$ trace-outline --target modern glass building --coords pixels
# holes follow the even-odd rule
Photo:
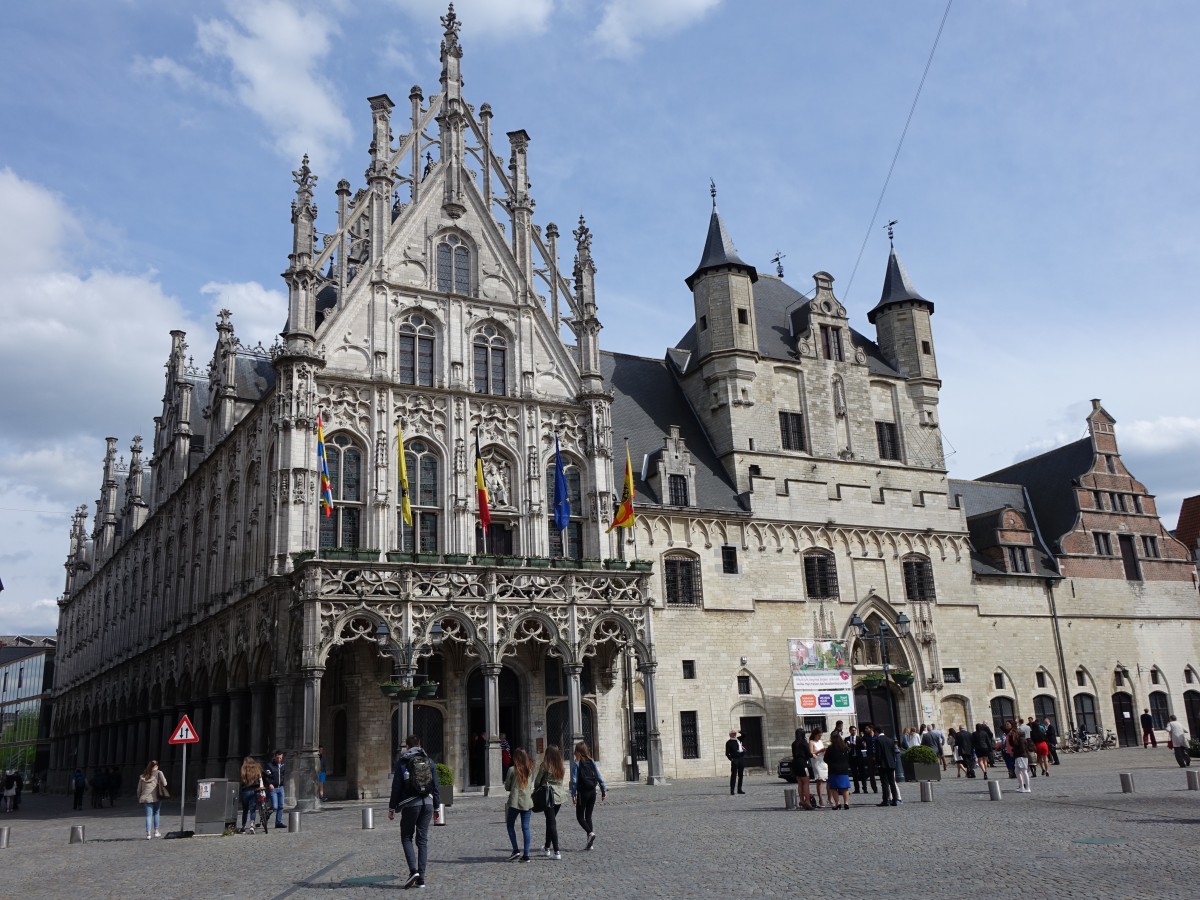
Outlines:
[[[34,637],[17,636],[0,638],[0,769],[21,772],[29,789],[36,780],[43,780],[49,764],[50,691],[53,686],[55,639],[51,637]]]

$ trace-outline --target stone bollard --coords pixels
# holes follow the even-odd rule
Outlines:
[[[1188,790],[1193,791],[1200,790],[1200,771],[1189,770],[1186,773],[1187,786]]]
[[[1134,785],[1132,773],[1120,773],[1119,775],[1122,793],[1134,793]]]
[[[361,812],[361,828],[364,830],[369,830],[374,829],[373,812],[373,808],[364,808]]]
[[[288,813],[288,833],[301,833],[301,812],[297,810],[293,810]]]
[[[0,849],[7,849],[9,845],[10,826],[0,826]]]
[[[990,800],[997,801],[1002,800],[1002,795],[1001,786],[999,782],[995,780],[991,780],[988,782],[989,786],[989,794]]]
[[[934,797],[933,792],[933,783],[928,781],[920,781],[920,798],[921,802],[933,802]]]
[[[784,792],[785,810],[795,810],[799,808],[797,788],[785,788]]]
[[[73,844],[85,842],[85,826],[81,825],[72,825],[70,828],[70,836],[69,843]]]

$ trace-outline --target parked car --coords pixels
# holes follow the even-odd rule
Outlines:
[[[792,759],[789,757],[785,757],[779,760],[777,768],[777,776],[781,779],[790,783],[794,781],[792,770]]]

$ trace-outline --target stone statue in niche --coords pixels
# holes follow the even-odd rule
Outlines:
[[[844,385],[840,378],[833,380],[833,404],[836,417],[843,418],[847,415],[847,404],[845,394]]]
[[[510,482],[511,476],[508,464],[493,458],[486,461],[485,466],[485,478],[492,505],[499,507],[507,507],[511,505],[510,498]]]

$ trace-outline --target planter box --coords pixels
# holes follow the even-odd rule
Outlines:
[[[381,692],[385,697],[392,698],[397,697],[404,688],[401,686],[395,685],[381,684],[380,687]]]
[[[551,561],[553,568],[558,569],[573,569],[580,568],[580,564],[578,560],[567,558],[553,558]]]
[[[502,566],[521,566],[524,562],[524,557],[509,555],[497,556],[498,564]]]
[[[418,686],[417,691],[417,698],[432,698],[436,696],[439,688],[439,683],[435,682],[426,682]]]
[[[495,566],[497,563],[497,556],[489,554],[478,554],[474,556],[474,564],[482,566]]]
[[[628,570],[628,564],[625,560],[619,559],[605,559],[603,565],[606,570],[623,571]]]
[[[549,568],[551,564],[551,559],[547,557],[528,557],[525,561],[526,566],[530,568]]]
[[[653,561],[649,560],[634,560],[629,563],[629,569],[636,572],[651,572],[653,567]]]
[[[443,558],[445,563],[453,565],[466,565],[470,560],[470,554],[462,553],[446,553]]]
[[[454,788],[453,784],[445,785],[439,784],[439,792],[443,806],[450,807],[453,805]]]
[[[600,569],[602,566],[602,561],[597,558],[585,558],[577,562],[577,567],[585,569],[596,570]]]
[[[416,553],[414,556],[417,563],[426,564],[439,563],[441,558],[439,554],[435,553]]]
[[[414,556],[413,552],[396,551],[388,551],[386,554],[387,561],[391,563],[410,563],[414,561]]]
[[[320,551],[320,558],[328,560],[350,560],[354,551],[342,548],[328,548]]]
[[[940,781],[942,772],[939,764],[935,763],[912,763],[913,776],[912,780],[917,781]],[[907,771],[905,776],[908,777]]]
[[[304,551],[291,553],[294,565],[298,565],[316,556],[316,550],[308,550]]]
[[[418,688],[401,688],[395,696],[395,698],[400,702],[410,702],[416,699],[418,692]]]
[[[352,558],[357,561],[372,562],[379,562],[380,550],[377,548],[360,548],[352,551]]]

